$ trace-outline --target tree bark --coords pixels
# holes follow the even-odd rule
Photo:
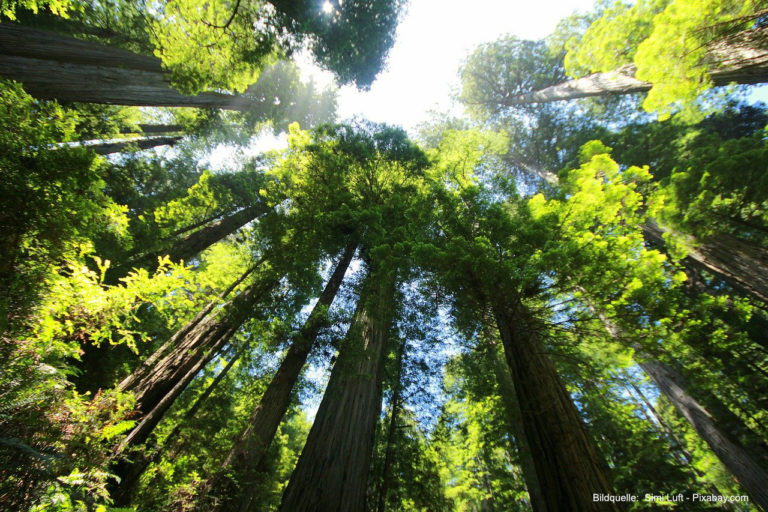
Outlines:
[[[174,136],[170,137],[153,137],[130,139],[118,142],[104,143],[86,145],[82,146],[94,151],[98,154],[103,155],[116,153],[128,150],[144,150],[166,145],[174,146],[177,143],[182,140],[183,136]]]
[[[139,255],[123,264],[107,271],[105,282],[114,283],[132,268],[141,268],[152,269],[156,268],[159,258],[167,255],[172,262],[187,261],[199,253],[231,234],[235,232],[245,225],[267,212],[269,207],[264,202],[260,201],[258,203],[240,210],[216,221],[175,241],[168,247]]]
[[[394,303],[396,272],[391,269],[383,269],[367,277],[352,324],[340,352],[305,446],[283,496],[280,510],[287,512],[307,512],[321,510],[331,512],[357,512],[365,510],[368,476],[376,422],[381,408],[381,388],[385,355]]]
[[[768,473],[757,464],[746,450],[723,434],[716,422],[715,418],[678,384],[681,378],[670,368],[655,361],[646,361],[638,363],[643,370],[654,382],[660,390],[672,403],[678,411],[691,425],[746,491],[754,504],[762,510],[768,510]]]
[[[768,250],[741,240],[727,234],[718,234],[700,241],[693,241],[694,248],[690,250],[683,263],[689,266],[707,271],[722,278],[740,292],[768,304]],[[647,239],[657,244],[664,244],[662,236],[666,229],[661,227],[653,221],[649,221],[642,226],[643,232]]]
[[[623,508],[615,503],[594,500],[594,495],[613,494],[604,464],[600,461],[582,423],[577,410],[564,385],[560,380],[552,363],[546,355],[535,324],[521,304],[503,302],[500,297],[495,297],[492,306],[501,337],[522,415],[523,428],[531,450],[539,483],[545,500],[547,510],[610,511],[619,511]]]
[[[381,481],[378,491],[377,508],[377,512],[385,512],[387,497],[393,479],[392,474],[392,460],[394,456],[394,442],[398,419],[400,412],[402,397],[402,369],[405,356],[406,340],[402,340],[398,350],[396,368],[397,373],[396,380],[392,395],[392,402],[390,410],[390,419],[388,427]]]
[[[139,106],[184,106],[202,108],[218,108],[234,110],[246,110],[254,106],[253,101],[245,97],[211,92],[206,92],[193,96],[184,95],[173,89],[163,72],[161,61],[154,57],[140,55],[118,48],[80,40],[55,33],[42,31],[11,23],[1,23],[0,28],[0,75],[23,83],[26,91],[40,99]]]
[[[752,454],[728,433],[755,436],[747,426],[722,403],[716,407],[717,415],[700,404],[687,390],[684,377],[672,368],[656,360],[646,358],[637,364],[651,379],[678,411],[689,423],[697,433],[707,444],[726,468],[744,488],[754,502],[764,510],[768,510],[768,473],[754,460],[753,455],[759,457],[763,451],[759,446],[751,447]],[[587,299],[589,308],[599,317],[607,332],[615,339],[620,339],[620,329]],[[633,347],[638,355],[644,358],[642,347],[637,345]],[[713,397],[709,400],[718,403],[717,399]],[[727,421],[721,420],[723,413]],[[586,296],[586,290],[581,290]]]
[[[495,346],[491,346],[494,369],[499,387],[500,394],[505,408],[506,415],[509,421],[515,441],[519,460],[530,499],[533,512],[548,512],[547,503],[537,476],[535,462],[531,449],[525,434],[522,412],[516,397],[517,395],[509,368],[503,356]]]
[[[172,133],[176,132],[180,132],[184,130],[183,126],[176,124],[139,124],[139,126],[141,133],[148,134]]]
[[[175,440],[181,431],[182,426],[193,418],[198,411],[228,373],[245,350],[245,346],[237,352],[187,411],[184,416],[169,434],[163,439],[162,444],[156,444],[154,448],[150,454],[143,453],[139,454],[129,467],[125,468],[121,479],[110,494],[116,505],[121,507],[129,505],[131,496],[140,477],[149,465],[158,460],[165,451]]]
[[[221,312],[211,312],[204,318],[199,320],[190,328],[189,324],[182,328],[180,336],[175,336],[176,344],[169,354],[154,361],[152,365],[142,365],[139,376],[131,376],[120,383],[119,390],[124,391],[132,391],[136,399],[136,409],[144,415],[155,409],[160,401],[165,398],[178,383],[188,378],[188,372],[202,361],[206,361],[213,357],[215,350],[221,347],[253,312],[253,307],[257,303],[277,285],[278,280],[268,272],[241,293],[231,302],[223,307]]]
[[[722,39],[710,45],[706,59],[709,64],[711,81],[717,86],[727,85],[734,82],[740,84],[756,84],[768,81],[768,48],[765,44],[767,29],[763,27],[757,29],[744,31]],[[505,105],[509,106],[567,100],[611,94],[623,94],[648,91],[653,84],[635,78],[635,65],[629,64],[607,73],[597,73],[517,96],[505,101]]]
[[[278,370],[272,379],[259,403],[252,413],[247,424],[220,466],[221,470],[202,486],[201,495],[211,494],[226,501],[231,499],[240,501],[240,511],[247,511],[250,507],[253,496],[253,488],[258,484],[254,480],[255,474],[262,463],[265,455],[289,406],[291,394],[308,356],[321,329],[327,325],[326,313],[334,301],[356,249],[356,243],[350,243],[345,249],[330,278],[307,319],[288,350]],[[242,496],[227,495],[226,489],[230,486],[225,473],[232,469],[243,475],[239,487],[243,489]],[[224,503],[218,501],[218,505],[207,503],[203,505],[208,511],[217,508]]]

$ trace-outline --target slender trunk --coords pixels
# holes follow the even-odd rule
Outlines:
[[[294,512],[324,511],[355,512],[365,510],[368,475],[376,423],[381,409],[381,388],[384,363],[394,301],[396,273],[393,269],[382,269],[367,278],[348,334],[341,349],[305,446],[283,496],[280,510]]]
[[[753,503],[763,510],[768,510],[768,473],[755,462],[750,455],[743,447],[732,441],[723,433],[710,413],[705,409],[678,384],[680,377],[671,369],[655,361],[637,363],[654,382],[663,394],[667,397],[682,416],[686,418],[694,429],[747,492]]]
[[[537,477],[535,463],[531,449],[525,434],[522,414],[519,403],[515,397],[517,396],[509,367],[500,352],[495,346],[491,346],[494,368],[502,400],[515,440],[519,461],[534,512],[547,512],[547,503]]]
[[[718,415],[714,415],[697,401],[686,389],[684,376],[668,366],[651,358],[637,364],[651,379],[661,392],[690,424],[700,437],[704,440],[727,469],[742,486],[754,502],[764,510],[768,510],[768,473],[757,463],[753,457],[731,434],[755,436],[745,424],[721,403],[717,406]],[[617,340],[620,336],[619,328],[589,302],[588,306],[599,317],[609,334]],[[730,428],[724,427],[718,416],[725,412]],[[758,446],[751,448],[752,453],[759,457],[763,450]],[[634,346],[637,355],[643,356],[642,347]],[[713,397],[709,400],[718,403],[717,399]]]
[[[727,85],[733,82],[741,84],[756,84],[768,81],[768,51],[765,46],[766,28],[762,27],[758,29],[744,31],[722,39],[709,46],[707,59],[710,63],[710,76],[715,86]],[[648,91],[652,87],[651,83],[635,78],[635,66],[630,64],[606,73],[597,73],[581,78],[561,83],[539,90],[519,95],[503,102],[508,106],[548,102],[614,94],[623,94]]]
[[[150,454],[142,453],[124,470],[121,481],[117,483],[110,495],[117,506],[128,506],[135,487],[144,471],[153,463],[159,460],[168,447],[174,443],[183,426],[191,420],[221,382],[227,375],[236,362],[242,355],[247,347],[245,346],[237,352],[187,411],[169,434],[162,440],[162,444],[157,444]]]
[[[265,204],[260,202],[218,220],[176,241],[169,247],[140,255],[130,260],[125,264],[108,271],[105,281],[111,283],[116,281],[128,272],[130,268],[145,268],[152,269],[156,268],[159,258],[167,255],[172,262],[187,261],[196,255],[265,213],[269,207]]]
[[[692,266],[709,272],[724,279],[737,290],[762,302],[768,304],[768,250],[741,240],[727,234],[719,234],[700,241],[693,241],[694,248],[690,250],[683,263],[687,266]],[[654,222],[650,221],[643,225],[643,233],[653,243],[663,243],[663,234],[666,230]]]
[[[188,322],[171,336],[163,345],[154,352],[118,384],[118,389],[124,391],[136,387],[139,381],[152,371],[159,360],[166,355],[169,349],[178,345],[202,320],[208,316],[221,299],[225,298],[265,261],[266,257],[262,257],[226,289],[219,294],[216,300],[210,302]]]
[[[0,75],[23,83],[25,88],[31,95],[43,99],[140,106],[185,106],[201,108],[218,108],[236,110],[245,110],[255,105],[247,98],[220,93],[206,92],[193,96],[184,95],[173,89],[163,72],[160,60],[154,57],[140,55],[118,48],[80,40],[56,33],[42,31],[11,23],[1,23],[0,28]]]
[[[155,409],[160,401],[166,398],[178,383],[188,378],[188,373],[200,363],[209,359],[253,313],[254,306],[277,285],[278,280],[268,273],[240,294],[220,312],[212,312],[190,329],[182,328],[185,333],[181,336],[176,337],[176,346],[165,356],[157,360],[148,371],[142,373],[140,377],[131,379],[127,385],[121,384],[120,390],[133,392],[136,399],[136,409],[144,415]]]
[[[180,132],[184,130],[183,126],[176,124],[138,124],[142,134],[154,134],[169,133]]]
[[[98,154],[104,155],[116,153],[129,150],[144,150],[166,145],[174,146],[177,143],[182,140],[183,136],[173,136],[171,137],[153,137],[130,139],[118,142],[93,144],[82,146],[94,151]]]
[[[397,422],[400,412],[402,397],[402,369],[405,356],[406,340],[401,340],[397,356],[397,373],[395,385],[392,396],[392,400],[383,465],[381,483],[378,491],[377,512],[385,512],[387,497],[392,481],[392,460],[394,456],[394,440],[397,426]]]
[[[521,304],[505,303],[497,297],[492,306],[500,333],[522,415],[523,426],[533,457],[537,476],[548,510],[609,511],[618,511],[622,508],[616,503],[595,501],[594,495],[613,494],[605,468],[590,440],[573,402],[547,355],[537,332],[537,327]]]
[[[356,249],[356,243],[350,243],[345,249],[330,278],[307,319],[288,350],[278,370],[272,379],[259,403],[252,413],[247,424],[220,466],[221,470],[202,486],[200,495],[213,494],[218,498],[242,500],[240,510],[248,510],[253,494],[252,490],[258,484],[254,480],[256,471],[262,463],[265,455],[289,406],[291,394],[319,332],[327,323],[326,312],[334,301]],[[244,490],[242,496],[236,496],[224,491],[229,485],[224,474],[233,468],[243,475],[239,487]],[[199,503],[209,509],[212,505]]]

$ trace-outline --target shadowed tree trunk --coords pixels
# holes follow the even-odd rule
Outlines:
[[[184,130],[183,126],[176,124],[138,124],[142,134],[154,134],[169,133],[180,132]]]
[[[672,369],[655,361],[646,361],[637,363],[670,401],[678,411],[691,425],[741,485],[749,495],[753,503],[763,510],[768,510],[768,473],[755,462],[750,455],[743,447],[732,441],[723,433],[710,413],[705,409],[677,383],[682,379]]]
[[[502,354],[495,346],[491,346],[494,369],[506,415],[511,425],[519,460],[530,499],[533,512],[545,512],[549,510],[536,473],[535,463],[530,446],[527,440],[523,423],[522,412],[516,398],[516,393],[510,370]]]
[[[150,453],[140,453],[136,455],[133,463],[126,467],[121,480],[110,494],[117,506],[126,506],[130,504],[131,496],[140,477],[149,465],[159,460],[161,456],[175,441],[181,431],[182,427],[191,420],[221,382],[227,375],[236,362],[247,348],[247,344],[237,352],[187,411],[169,434],[162,440],[162,444],[157,443]],[[169,455],[172,459],[174,451]]]
[[[327,311],[334,301],[356,249],[356,243],[350,243],[345,249],[330,278],[307,319],[288,350],[280,366],[250,417],[248,423],[221,464],[221,470],[202,485],[200,495],[210,494],[225,501],[240,501],[239,510],[246,511],[250,509],[256,485],[256,474],[284,416],[289,406],[291,394],[319,332],[327,323]],[[241,475],[240,488],[243,495],[237,496],[227,480],[225,473],[233,469]],[[197,504],[209,511],[219,507],[223,502],[214,505],[204,500]]]
[[[402,370],[406,347],[406,340],[401,340],[397,354],[396,371],[397,373],[395,385],[392,394],[392,399],[385,451],[380,486],[378,490],[377,508],[377,512],[385,512],[386,507],[387,495],[393,482],[392,467],[392,460],[394,457],[394,443],[398,419],[400,414],[402,398]]]
[[[664,395],[712,450],[725,467],[744,488],[754,502],[764,510],[768,510],[768,474],[752,457],[760,457],[764,452],[756,435],[722,403],[709,410],[700,404],[686,389],[685,378],[674,369],[662,363],[644,356],[642,346],[633,346],[636,352],[643,360],[637,364],[650,378]],[[620,340],[620,329],[590,302],[586,293],[582,288],[582,292],[587,297],[588,307],[597,315],[612,338]],[[734,436],[747,436],[754,439],[755,444],[748,452]],[[719,402],[716,397],[711,396],[709,402]],[[721,419],[725,414],[725,422]]]
[[[588,436],[573,402],[547,355],[537,332],[538,327],[519,303],[503,301],[496,297],[492,305],[520,408],[524,432],[532,454],[537,476],[546,505],[546,510],[611,511],[619,511],[623,508],[615,503],[595,501],[594,494],[613,494],[606,472],[606,467],[600,460]]]
[[[384,362],[394,304],[396,273],[393,269],[381,269],[368,276],[366,280],[350,330],[342,346],[305,446],[283,496],[280,510],[287,512],[331,511],[356,512],[365,510],[367,484],[375,427],[381,408],[381,389]]]
[[[725,280],[740,292],[768,304],[768,250],[743,241],[727,234],[718,234],[700,241],[694,241],[695,247],[690,250],[683,263],[696,269],[705,270]],[[645,238],[655,244],[664,244],[662,236],[666,229],[661,227],[653,221],[648,221],[642,227]]]
[[[203,318],[197,316],[175,334],[173,338],[174,346],[167,355],[161,356],[155,354],[124,380],[118,386],[121,391],[131,391],[136,399],[136,409],[144,415],[155,409],[158,403],[180,382],[187,378],[189,372],[202,361],[209,360],[215,353],[253,313],[254,306],[276,286],[278,279],[268,272],[218,311],[211,311]],[[157,353],[165,348],[165,344]]]
[[[23,83],[25,90],[37,98],[94,103],[140,106],[183,106],[201,108],[217,108],[235,110],[245,110],[254,106],[252,100],[244,97],[211,92],[206,92],[193,96],[182,95],[172,87],[163,72],[160,60],[154,57],[140,55],[118,48],[81,40],[51,32],[46,32],[11,23],[1,23],[0,28],[0,75]]]
[[[98,154],[104,155],[116,153],[129,150],[144,150],[166,145],[173,146],[177,143],[182,140],[183,136],[174,136],[170,137],[154,137],[131,139],[118,142],[104,143],[85,145],[85,147],[94,151]]]
[[[128,273],[131,268],[140,268],[153,269],[157,267],[159,258],[167,255],[172,262],[187,261],[196,255],[229,235],[234,233],[242,227],[268,211],[269,206],[260,200],[258,203],[240,210],[216,221],[181,238],[176,240],[168,247],[139,255],[131,259],[124,264],[107,270],[105,282],[114,283],[121,277]]]
[[[712,82],[717,86],[727,85],[733,82],[740,84],[754,84],[768,82],[768,47],[765,43],[767,27],[757,29],[740,32],[717,41],[709,46],[707,57]],[[635,78],[635,66],[630,64],[606,73],[597,73],[510,98],[504,101],[504,105],[509,106],[548,102],[614,94],[623,94],[648,91],[653,84]]]

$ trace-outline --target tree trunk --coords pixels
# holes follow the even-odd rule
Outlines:
[[[683,263],[689,266],[704,270],[722,278],[743,294],[748,295],[768,305],[768,250],[741,240],[727,234],[719,234],[700,241],[693,241],[694,248],[690,250]],[[652,221],[643,224],[643,232],[646,238],[657,244],[663,244],[663,232],[668,231]]]
[[[733,82],[741,84],[756,84],[768,81],[768,49],[765,44],[767,28],[761,28],[741,32],[722,39],[710,45],[708,50],[707,59],[710,63],[710,76],[715,86],[727,85]],[[514,97],[503,103],[508,106],[548,102],[614,94],[623,94],[648,91],[653,84],[635,78],[635,66],[630,64],[610,72],[593,74]]]
[[[573,402],[547,355],[537,332],[537,327],[520,304],[506,303],[497,297],[492,306],[500,333],[522,415],[523,426],[533,457],[537,476],[546,505],[546,510],[611,511],[619,511],[623,508],[615,503],[595,500],[595,495],[606,495],[613,494],[604,464],[600,460],[588,436]]]
[[[390,419],[387,433],[387,437],[382,472],[381,483],[378,491],[377,512],[385,512],[387,497],[393,479],[392,474],[392,460],[394,456],[394,440],[397,426],[397,422],[400,412],[402,397],[402,370],[407,340],[402,340],[398,350],[396,368],[397,373],[396,380],[392,395],[392,402],[390,410]]]
[[[11,23],[1,23],[0,28],[0,75],[23,83],[25,90],[35,97],[42,99],[139,106],[184,106],[200,108],[218,108],[234,110],[246,110],[254,105],[252,101],[244,97],[211,92],[206,92],[193,96],[184,95],[173,89],[163,72],[161,61],[154,57],[140,55],[118,48],[81,40],[51,32],[46,32]]]
[[[752,454],[759,457],[763,451],[759,446],[751,447],[752,455],[736,440],[729,433],[756,437],[747,426],[722,403],[716,407],[717,415],[704,408],[686,389],[684,376],[668,366],[651,358],[637,363],[679,412],[690,424],[697,433],[709,446],[726,468],[744,488],[754,502],[764,510],[768,510],[768,474],[753,458]],[[620,329],[587,299],[588,306],[600,319],[608,333],[615,339],[620,339]],[[643,358],[642,346],[634,346],[635,352]],[[716,397],[710,397],[710,402],[719,403]],[[720,420],[725,414],[726,422]]]
[[[357,512],[365,510],[368,476],[376,423],[381,410],[381,387],[386,349],[394,303],[396,272],[391,269],[382,269],[366,279],[349,332],[342,346],[305,446],[283,496],[280,510],[287,512],[327,511],[332,512]]]
[[[506,415],[512,429],[519,460],[530,499],[533,512],[548,512],[547,503],[537,476],[535,463],[531,449],[525,434],[522,412],[516,397],[517,396],[509,367],[496,346],[490,346],[494,365],[494,369],[499,387],[500,394],[505,408]]]
[[[116,485],[110,495],[114,501],[114,505],[122,507],[128,506],[135,487],[140,477],[149,465],[158,460],[165,451],[175,440],[181,431],[182,426],[192,419],[219,384],[226,376],[245,350],[245,346],[237,352],[187,411],[184,416],[169,434],[163,439],[162,444],[156,444],[154,448],[150,454],[144,453],[138,454],[136,459],[123,471],[122,478]]]
[[[132,268],[143,268],[152,269],[156,268],[159,258],[167,255],[172,262],[187,261],[199,253],[231,234],[258,217],[266,213],[269,207],[263,202],[259,201],[257,204],[244,208],[186,236],[175,241],[170,247],[142,254],[111,270],[107,269],[107,275],[105,282],[112,283],[124,275]]]
[[[94,151],[98,154],[103,155],[116,153],[128,150],[144,150],[166,145],[174,146],[177,143],[182,140],[183,136],[174,136],[170,137],[153,137],[130,139],[118,142],[104,143],[86,145],[82,146]]]
[[[140,375],[127,378],[120,384],[120,391],[132,391],[136,399],[136,409],[144,415],[155,409],[159,402],[166,397],[177,384],[187,378],[189,371],[202,361],[206,361],[213,357],[215,350],[221,347],[252,313],[254,306],[277,285],[278,280],[268,273],[241,293],[218,313],[214,312],[210,313],[190,328],[188,324],[180,330],[183,334],[174,338],[178,341],[169,354],[154,361],[152,365],[142,365]]]
[[[176,124],[138,124],[142,134],[154,134],[169,133],[180,132],[184,130],[183,126]]]
[[[689,423],[741,485],[749,495],[753,503],[763,510],[768,510],[768,474],[752,458],[749,453],[722,433],[714,418],[693,398],[677,383],[682,379],[672,369],[655,361],[645,361],[638,364],[643,370],[654,382],[660,390],[672,403],[678,411]]]
[[[253,489],[257,484],[254,480],[257,469],[261,466],[265,455],[289,406],[292,391],[320,330],[327,325],[326,315],[336,296],[356,249],[356,243],[350,243],[345,249],[330,278],[307,319],[288,350],[278,370],[272,379],[259,403],[252,413],[246,426],[221,464],[221,470],[203,485],[199,495],[214,494],[217,498],[241,500],[240,510],[248,510],[253,496]],[[243,491],[243,496],[235,496],[223,490],[229,486],[224,473],[233,468],[244,476],[239,486]],[[213,505],[200,503],[209,511]]]

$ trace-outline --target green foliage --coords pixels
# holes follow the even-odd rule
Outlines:
[[[677,104],[688,104],[713,85],[709,73],[720,65],[707,54],[729,34],[754,28],[753,22],[762,5],[757,1],[707,0],[644,0],[632,3],[617,2],[592,24],[581,39],[573,38],[566,45],[568,52],[565,59],[566,70],[570,76],[578,77],[590,72],[606,72],[628,63],[635,63],[637,78],[654,84],[642,106],[649,112],[658,112],[660,120],[668,118]]]
[[[0,3],[0,14],[11,20],[15,20],[18,8],[29,10],[36,14],[41,10],[45,9],[49,9],[53,14],[58,16],[67,17],[69,11],[73,6],[71,0],[2,0]]]
[[[4,185],[0,218],[2,262],[0,268],[0,332],[4,329],[9,318],[26,315],[29,307],[44,288],[34,284],[45,278],[56,261],[74,257],[89,244],[89,237],[100,232],[110,232],[119,237],[126,230],[125,210],[104,195],[101,166],[92,153],[82,148],[52,146],[57,142],[70,140],[77,118],[54,103],[37,101],[25,93],[19,84],[3,81],[0,86],[0,177]]]

